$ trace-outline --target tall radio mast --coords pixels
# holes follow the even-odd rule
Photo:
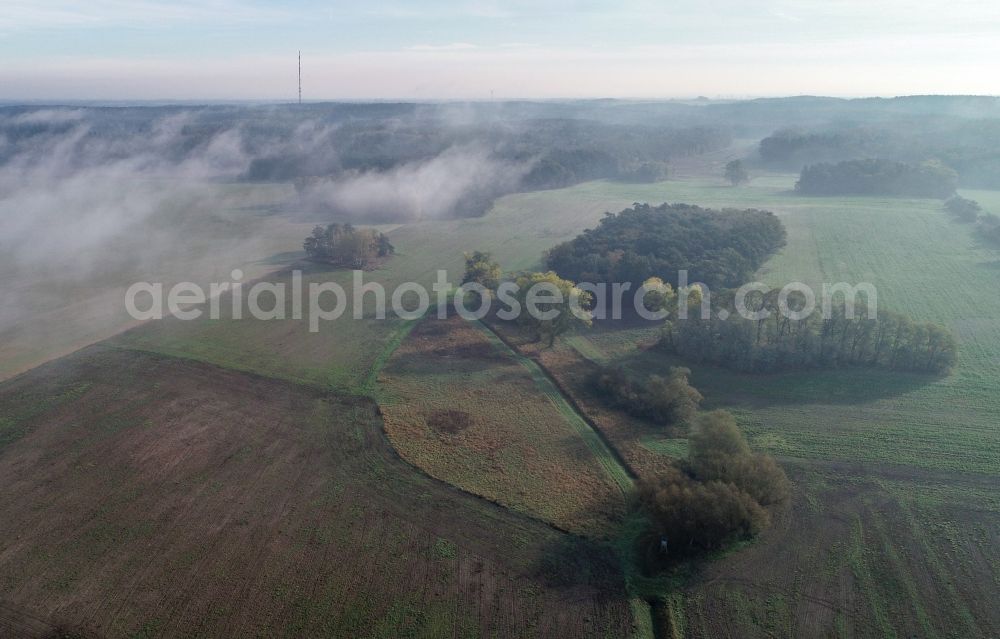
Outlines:
[[[301,68],[301,50],[299,50],[298,55],[298,102],[301,106],[302,98],[302,91]]]

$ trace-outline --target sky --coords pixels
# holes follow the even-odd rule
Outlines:
[[[597,0],[348,2],[309,0],[268,3],[252,0],[0,0],[0,101],[119,100],[294,100],[297,92],[297,51],[303,51],[303,99],[479,100],[529,98],[688,98],[698,96],[721,98],[791,95],[882,96],[913,94],[1000,94],[1000,1],[958,0],[836,0],[821,2],[794,0],[662,0]]]

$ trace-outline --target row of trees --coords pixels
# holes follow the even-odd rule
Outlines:
[[[545,256],[547,266],[562,277],[578,282],[604,283],[644,281],[652,276],[688,270],[690,281],[701,281],[713,287],[737,286],[744,282],[768,257],[785,244],[786,234],[781,222],[771,212],[756,210],[713,210],[685,204],[663,204],[656,207],[639,203],[616,214],[607,213],[596,228],[587,230],[572,240],[553,247]]]
[[[984,239],[993,243],[1000,243],[1000,218],[994,214],[984,211],[978,202],[956,195],[945,201],[945,208],[957,221],[965,223],[976,223],[978,234]]]
[[[878,195],[946,198],[954,193],[957,185],[957,175],[955,171],[934,160],[913,164],[881,159],[845,160],[837,163],[822,163],[805,166],[795,187],[796,192],[807,195],[827,196],[836,195]]]
[[[364,268],[376,260],[393,254],[395,249],[384,234],[374,229],[358,229],[349,224],[340,224],[334,223],[324,227],[316,226],[309,237],[305,239],[303,246],[308,256],[314,260],[338,266],[350,268]]]
[[[638,488],[639,502],[652,521],[652,530],[666,546],[671,555],[686,554],[701,550],[717,549],[730,542],[755,535],[769,525],[770,517],[766,507],[786,502],[790,494],[790,484],[785,474],[772,457],[751,451],[733,416],[724,410],[699,414],[693,421],[688,437],[689,451],[687,460],[672,472],[640,482]]]
[[[929,373],[944,373],[957,362],[957,343],[952,333],[938,324],[914,321],[904,315],[880,309],[875,317],[871,317],[865,304],[859,300],[852,312],[841,298],[830,304],[828,314],[816,310],[803,319],[793,319],[779,310],[778,291],[772,290],[765,293],[753,293],[746,298],[745,310],[754,314],[767,312],[768,318],[749,319],[736,312],[731,294],[715,295],[712,301],[716,311],[709,319],[702,319],[700,312],[693,310],[685,320],[672,319],[667,322],[660,345],[690,361],[705,362],[747,372],[768,372],[821,367],[860,366]],[[790,311],[802,310],[804,302],[800,295],[791,294],[788,301]],[[719,319],[719,309],[726,309],[727,319]]]

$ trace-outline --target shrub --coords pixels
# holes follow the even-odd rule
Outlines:
[[[719,548],[728,542],[753,536],[768,526],[770,521],[769,515],[752,497],[731,483],[719,481],[700,482],[689,479],[668,478],[664,480],[643,481],[639,487],[639,500],[651,519],[656,533],[667,536],[670,554],[690,552],[695,549],[709,550]]]
[[[612,405],[622,409],[629,413],[664,425],[685,423],[695,414],[703,397],[689,382],[690,370],[685,368],[671,368],[667,376],[652,375],[644,382],[632,379],[620,367],[605,367],[598,370],[592,377],[592,384],[596,392],[603,397]]]

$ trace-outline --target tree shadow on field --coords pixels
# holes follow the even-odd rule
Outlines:
[[[535,563],[532,570],[534,576],[548,588],[558,590],[571,590],[583,587],[593,588],[609,597],[619,596],[623,587],[623,578],[617,558],[611,548],[606,545],[587,539],[564,533],[539,549],[539,558]]]
[[[689,362],[665,352],[654,349],[634,352],[611,363],[628,371],[664,375],[671,367],[682,366],[691,369],[690,383],[705,396],[705,408],[722,407],[736,403],[759,407],[807,404],[858,405],[907,395],[943,379],[948,375],[929,374],[865,368],[805,369],[774,373],[745,373],[705,364]]]

